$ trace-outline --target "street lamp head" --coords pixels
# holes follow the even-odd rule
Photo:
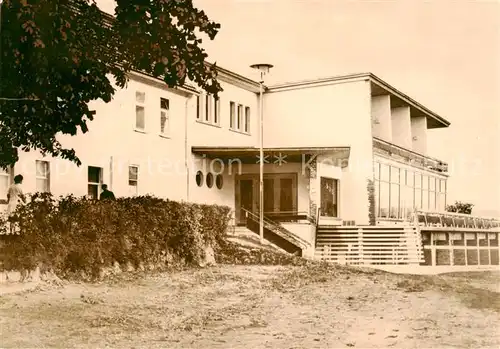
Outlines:
[[[260,63],[262,64],[254,64],[250,66],[251,68],[256,69],[260,71],[265,74],[266,72],[267,74],[272,67],[273,69],[273,65],[264,63]]]
[[[273,66],[274,65],[263,63],[259,63],[261,64],[254,64],[250,66],[252,68],[260,71],[260,77],[261,83],[263,83],[264,77],[270,70]]]

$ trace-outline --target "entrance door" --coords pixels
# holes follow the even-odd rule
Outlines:
[[[294,203],[293,201],[294,195],[293,178],[280,178],[280,212],[290,212],[294,211]]]
[[[274,178],[265,178],[264,181],[264,213],[268,213],[273,212],[275,211],[274,198],[275,193],[274,184]]]
[[[239,181],[240,185],[240,207],[239,224],[246,224],[246,214],[243,209],[253,212],[253,179],[242,179]]]

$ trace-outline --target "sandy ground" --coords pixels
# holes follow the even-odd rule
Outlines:
[[[354,268],[234,266],[219,266],[213,268],[143,276],[123,275],[99,284],[67,283],[60,285],[39,284],[34,290],[0,295],[0,312],[1,346],[5,348],[75,347],[82,348],[349,348],[498,348],[500,344],[498,329],[500,308],[499,287],[500,273],[490,272],[453,274],[437,276],[403,276],[371,270],[362,271]]]

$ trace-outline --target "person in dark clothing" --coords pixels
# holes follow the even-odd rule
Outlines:
[[[113,192],[107,189],[107,185],[105,184],[103,184],[102,187],[102,191],[99,199],[102,200],[108,199],[111,200],[116,200],[115,196]]]

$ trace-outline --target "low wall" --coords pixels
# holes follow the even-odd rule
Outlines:
[[[314,258],[315,248],[316,228],[314,224],[308,223],[286,223],[284,222],[280,225],[295,235],[310,243],[310,247],[302,252],[304,258]]]
[[[461,231],[455,230],[439,230],[422,228],[421,232],[425,263],[424,261],[423,265],[430,266],[500,266],[499,251],[499,231],[477,231],[466,229]]]

